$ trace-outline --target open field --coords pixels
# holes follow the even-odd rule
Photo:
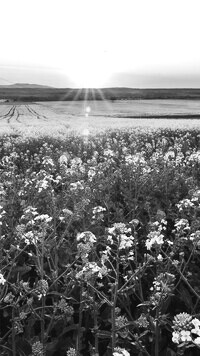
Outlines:
[[[48,132],[55,135],[66,134],[71,131],[75,131],[81,133],[90,131],[90,133],[103,131],[107,129],[143,127],[148,127],[154,129],[161,127],[198,128],[200,127],[200,101],[196,100],[128,100],[126,101],[117,101],[113,102],[107,101],[76,101],[60,102],[4,103],[0,104],[0,129],[1,133],[17,133],[30,135],[34,132],[37,134],[46,134]],[[90,113],[86,112],[86,107],[90,107]]]

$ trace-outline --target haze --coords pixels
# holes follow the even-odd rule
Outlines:
[[[1,7],[0,16],[1,45],[0,66],[0,84],[6,84],[18,82],[34,83],[59,87],[111,87],[116,86],[145,88],[174,87],[200,87],[200,50],[198,38],[200,31],[199,12],[200,6],[198,0],[90,0],[41,0],[8,0],[0,2]]]

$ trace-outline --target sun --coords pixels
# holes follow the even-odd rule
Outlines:
[[[67,67],[63,69],[65,73],[69,78],[72,83],[73,81],[74,87],[81,88],[101,88],[105,86],[109,82],[109,78],[111,73],[110,67],[108,61],[106,61],[104,56],[100,53],[93,53],[91,49],[89,50],[85,49],[82,54],[77,54],[72,62],[68,63]]]
[[[81,88],[102,88],[106,83],[108,79],[109,74],[104,66],[93,63],[91,64],[88,60],[88,62],[75,67],[71,70],[70,74],[70,78],[76,87]]]

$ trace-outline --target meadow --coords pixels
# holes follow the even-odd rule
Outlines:
[[[200,100],[116,100],[112,101],[106,100],[93,100],[41,102],[20,102],[0,103],[0,134],[16,134],[24,136],[36,136],[45,135],[47,131],[50,135],[61,136],[68,134],[73,131],[83,135],[88,132],[92,134],[105,131],[106,129],[125,128],[129,129],[134,128],[152,128],[156,129],[161,128],[200,128]],[[89,112],[86,111],[89,107]]]
[[[58,121],[52,126],[46,102],[39,111],[32,105],[11,107],[8,114],[6,103],[0,116],[9,129],[11,124],[14,131],[2,132],[0,140],[0,355],[5,356],[80,356],[121,356],[144,355],[151,356],[200,355],[200,261],[200,132],[197,126],[180,127],[184,120],[178,120],[179,127],[170,128],[175,120],[168,120],[168,127],[144,126],[117,128],[112,125],[96,131],[91,129],[90,118],[94,109],[80,111],[80,116],[76,113],[77,131],[68,127],[58,128]],[[31,124],[31,119],[46,125],[44,130],[17,130],[15,125]],[[54,107],[54,113],[63,117],[61,103],[59,109]],[[81,127],[81,117],[88,124]],[[65,125],[70,125],[66,119]]]

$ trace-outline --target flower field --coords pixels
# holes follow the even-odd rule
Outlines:
[[[200,349],[200,137],[200,132],[196,129],[187,130],[181,129],[130,129],[118,130],[114,129],[92,135],[83,136],[72,134],[60,136],[46,135],[35,137],[15,134],[3,135],[0,139],[0,351],[1,356],[89,356],[151,356],[200,355]]]

